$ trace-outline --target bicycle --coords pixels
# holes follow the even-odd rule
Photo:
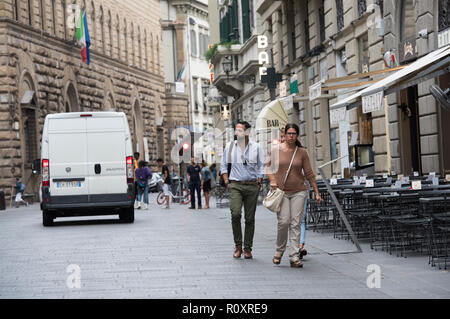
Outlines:
[[[169,195],[173,201],[175,199],[180,199],[180,204],[186,205],[190,203],[191,201],[190,191],[182,187],[182,181],[178,182],[175,188],[175,196],[170,189],[169,191]],[[159,205],[163,205],[165,203],[165,199],[166,195],[165,196],[164,191],[160,191],[157,197],[157,202]],[[160,182],[161,186],[162,189],[162,182]]]

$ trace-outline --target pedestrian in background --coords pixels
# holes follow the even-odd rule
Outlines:
[[[211,190],[211,173],[205,162],[200,163],[201,173],[201,188],[205,197],[205,209],[209,209],[209,193]]]
[[[137,199],[138,189],[138,185],[136,179],[136,170],[138,169],[139,165],[138,166],[140,154],[139,152],[135,152],[134,155],[134,180],[135,192],[134,196],[135,201]]]
[[[273,258],[273,264],[280,264],[283,255],[286,249],[287,241],[289,234],[289,255],[291,267],[299,268],[303,266],[299,256],[300,226],[302,220],[307,194],[305,183],[305,177],[313,187],[315,191],[318,203],[322,202],[317,186],[314,173],[312,169],[307,151],[298,140],[299,132],[299,127],[295,124],[287,124],[285,127],[285,142],[271,147],[271,158],[267,165],[267,174],[269,178],[271,188],[275,191],[278,187],[285,192],[281,205],[281,211],[277,213],[278,225],[276,245],[276,252]],[[277,165],[272,165],[273,159],[278,161]],[[290,164],[292,165],[288,175],[287,175]]]
[[[146,162],[144,161],[140,161],[138,165],[139,165],[138,169],[136,169],[136,178],[138,187],[137,204],[135,208],[139,209],[143,206],[144,209],[147,210],[149,201],[148,200],[148,193],[149,189],[148,180],[151,178],[152,174],[151,170],[146,166]],[[142,205],[142,196],[144,204]]]
[[[217,180],[217,170],[216,163],[213,163],[209,168],[211,172],[212,176],[215,179],[213,180]]]
[[[252,252],[254,232],[255,230],[255,214],[259,192],[264,174],[263,155],[260,147],[258,143],[250,141],[249,137],[251,125],[245,121],[238,121],[235,127],[235,140],[228,143],[225,148],[220,166],[220,170],[225,184],[229,191],[229,197],[233,235],[235,246],[233,257],[240,258],[242,253],[242,244],[244,241],[244,259],[250,259],[253,257]],[[242,233],[241,224],[242,206],[244,206],[245,216],[245,224],[244,239],[242,242]]]
[[[195,209],[195,192],[197,192],[198,205],[198,209],[202,209],[201,200],[201,184],[200,173],[201,169],[199,165],[195,163],[195,158],[191,156],[191,165],[188,166],[186,173],[187,181],[189,186],[191,197],[191,207],[188,208],[191,209]]]
[[[161,175],[161,176],[164,181],[163,186],[163,190],[165,197],[165,202],[166,204],[164,208],[169,209],[170,196],[169,187],[171,183],[171,179],[169,171],[168,166],[164,164],[164,162],[162,158],[157,158],[157,163],[160,168],[162,168]]]
[[[28,206],[28,204],[27,202],[23,200],[22,196],[24,192],[25,188],[25,184],[23,184],[20,178],[16,178],[15,190],[16,194],[15,199],[15,207],[17,208],[22,204],[26,206]]]

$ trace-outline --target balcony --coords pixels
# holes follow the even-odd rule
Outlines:
[[[255,35],[247,40],[244,44],[232,45],[228,48],[225,46],[219,45],[216,52],[211,60],[214,66],[215,79],[214,84],[223,95],[230,96],[242,95],[244,92],[244,83],[255,83],[255,78],[260,66],[258,60],[257,36]],[[223,68],[223,62],[231,60],[231,69],[227,74]]]

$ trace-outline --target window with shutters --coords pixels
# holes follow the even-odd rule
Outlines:
[[[319,17],[319,27],[320,41],[322,44],[325,40],[325,17],[324,4],[324,0],[321,1],[321,6],[318,11]]]
[[[439,12],[438,21],[439,31],[441,31],[445,30],[450,27],[450,0],[439,0]]]
[[[192,79],[193,85],[193,93],[194,109],[197,113],[199,111],[199,107],[198,92],[198,78],[194,78]]]
[[[361,17],[366,11],[367,7],[366,0],[358,0],[358,16]]]
[[[195,30],[191,30],[190,33],[190,37],[191,51],[191,55],[196,56],[197,56],[197,47],[196,34]]]
[[[336,0],[336,5],[337,23],[337,28],[338,32],[342,30],[344,26],[344,17],[343,4],[343,0]]]
[[[305,44],[305,53],[308,53],[310,50],[310,41],[309,26],[309,22],[308,11],[306,8],[306,13],[304,23]],[[307,4],[306,5],[307,7]]]
[[[243,42],[247,41],[250,38],[251,34],[251,26],[250,15],[251,17],[250,4],[251,0],[243,0],[241,1],[242,9],[242,24],[243,38]]]
[[[286,19],[287,29],[288,43],[287,41],[288,47],[288,53],[289,63],[293,63],[296,58],[296,51],[297,49],[296,44],[295,23],[295,12],[294,3],[293,1],[289,1],[287,2],[286,13]]]
[[[234,40],[232,39],[239,40],[239,34],[238,15],[238,1],[234,1],[232,2],[231,11],[231,26],[230,30],[229,41]]]

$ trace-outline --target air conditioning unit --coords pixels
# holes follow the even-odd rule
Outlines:
[[[442,106],[445,110],[450,111],[450,88],[448,88],[444,91],[438,86],[433,84],[430,88],[430,92],[433,96]]]

